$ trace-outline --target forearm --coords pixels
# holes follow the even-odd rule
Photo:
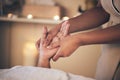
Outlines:
[[[50,60],[48,59],[39,58],[38,61],[37,65],[38,67],[51,68],[50,65]]]
[[[82,45],[97,44],[109,44],[116,43],[120,43],[120,24],[104,29],[101,29],[88,32],[76,34],[75,36],[78,41],[79,41],[80,45],[81,45],[82,42]]]
[[[70,25],[70,32],[72,33],[73,32],[86,30],[91,29],[97,27],[106,22],[109,20],[109,14],[105,12],[103,8],[101,7],[96,7],[93,9],[89,10],[85,12],[81,15],[74,18],[69,19],[68,21]]]

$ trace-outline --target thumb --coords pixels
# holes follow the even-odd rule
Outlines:
[[[39,39],[35,44],[35,45],[37,49],[38,50],[39,50],[41,39]]]
[[[46,26],[43,27],[43,28],[41,40],[41,44],[43,45],[45,40],[46,40],[47,34],[48,31]]]
[[[57,61],[61,56],[61,52],[60,51],[62,50],[59,49],[55,55],[54,55],[52,59],[53,61]]]
[[[66,24],[64,34],[64,36],[67,36],[69,34],[70,24]]]

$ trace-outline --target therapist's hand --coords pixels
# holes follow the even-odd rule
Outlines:
[[[61,28],[64,22],[61,23],[57,25],[57,26],[53,28],[49,31],[48,32],[45,40],[44,41],[44,45],[46,46],[50,45],[50,44],[53,40],[54,37],[57,36],[58,33],[61,33]]]
[[[68,36],[63,38],[60,42],[56,43],[53,43],[53,47],[57,45],[60,45],[60,48],[59,49],[53,58],[54,61],[58,60],[60,57],[68,57],[69,56],[80,46],[79,41],[74,35],[70,35]]]
[[[60,33],[59,31],[55,37],[54,37],[52,41],[48,47],[50,48],[48,49],[52,48],[50,49],[57,47],[59,47],[59,44],[58,43],[63,39],[69,35],[70,24],[66,21],[62,24],[60,31]],[[53,45],[54,44],[56,45]]]

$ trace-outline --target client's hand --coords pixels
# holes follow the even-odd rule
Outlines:
[[[49,59],[57,52],[58,48],[58,47],[52,49],[48,49],[48,48],[44,46],[44,41],[46,38],[47,31],[47,27],[44,27],[42,37],[41,39],[39,53],[40,51],[40,58],[47,60],[51,60]]]
[[[58,43],[60,43],[60,41],[64,39],[64,38],[68,36],[69,26],[68,22],[64,22],[62,25],[60,32],[57,34],[58,35],[54,37],[52,41],[50,46],[46,47],[45,45],[46,37],[47,39],[47,34],[48,32],[47,27],[44,27],[43,33],[42,34],[42,38],[41,39],[37,41],[36,46],[38,50],[40,53],[39,55],[38,66],[44,67],[48,67],[46,68],[50,67],[50,60],[56,53],[58,51],[59,45]]]
[[[44,27],[41,40],[40,43],[39,51],[39,55],[38,66],[43,67],[50,68],[50,60],[52,56],[55,56],[53,55],[57,52],[58,48],[59,47],[57,47],[53,49],[49,49],[44,46],[44,40],[46,39],[47,31],[47,27]]]

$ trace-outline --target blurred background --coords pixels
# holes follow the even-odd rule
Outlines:
[[[9,68],[17,65],[28,66],[35,66],[35,65],[37,61],[37,57],[38,53],[35,47],[35,42],[41,37],[41,33],[43,25],[46,25],[50,29],[54,27],[62,21],[80,15],[86,11],[96,6],[97,2],[97,0],[0,0],[0,68]],[[89,45],[91,46],[87,46],[81,47],[74,52],[74,54],[69,57],[60,59],[56,62],[51,61],[52,68],[60,69],[61,70],[75,74],[82,75],[90,77],[94,77],[96,68],[97,62],[99,58],[101,51],[100,45]]]

